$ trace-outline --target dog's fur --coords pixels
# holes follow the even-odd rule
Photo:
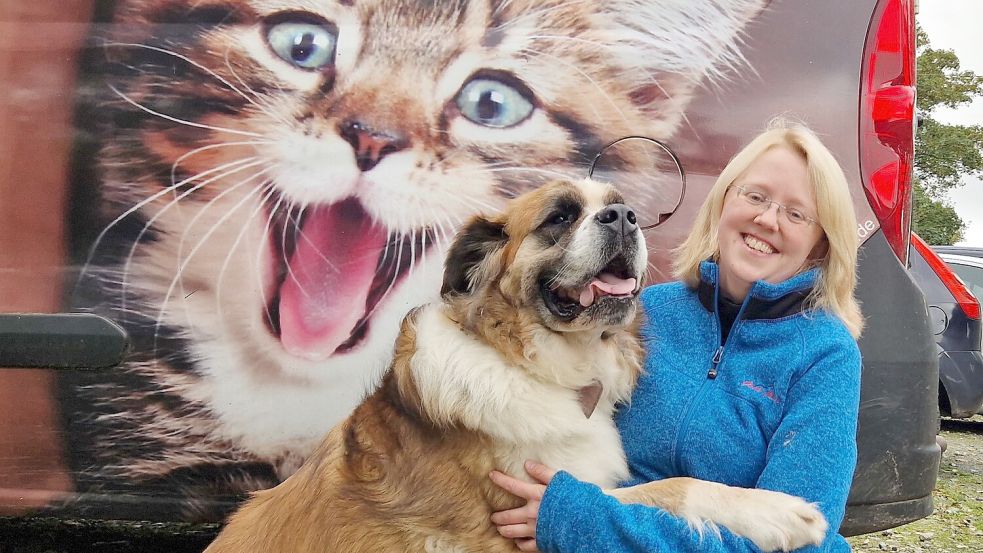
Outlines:
[[[523,476],[522,462],[531,457],[608,488],[629,476],[626,461],[612,416],[616,402],[627,400],[641,369],[642,352],[637,336],[637,295],[646,265],[645,241],[614,188],[589,181],[576,184],[558,181],[520,197],[499,218],[476,218],[458,235],[447,259],[442,302],[418,308],[404,319],[396,345],[394,359],[380,386],[331,432],[298,472],[274,489],[258,492],[231,520],[206,553],[259,552],[514,551],[512,542],[498,535],[489,518],[492,512],[516,506],[518,501],[493,485],[487,476],[493,468]],[[718,522],[750,537],[765,549],[787,549],[821,541],[826,525],[820,513],[798,498],[761,490],[744,490],[687,478],[678,478],[611,492],[623,501],[656,504],[697,524]],[[584,288],[594,291],[599,276],[623,286],[580,302]],[[595,406],[582,398],[599,382],[601,391]]]

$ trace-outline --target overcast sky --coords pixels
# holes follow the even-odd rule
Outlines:
[[[978,74],[983,74],[983,40],[980,35],[980,28],[983,23],[983,0],[919,0],[918,22],[926,32],[933,48],[954,50],[959,58],[962,68],[972,70]],[[965,177],[963,186],[950,192],[949,199],[959,215],[967,223],[964,244],[983,247],[983,179]],[[971,105],[955,110],[943,107],[937,108],[935,115],[941,122],[983,125],[983,100],[978,98]]]

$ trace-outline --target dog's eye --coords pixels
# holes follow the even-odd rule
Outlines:
[[[574,217],[572,213],[566,212],[559,212],[551,215],[547,218],[546,223],[550,225],[563,225],[568,224],[573,221]]]

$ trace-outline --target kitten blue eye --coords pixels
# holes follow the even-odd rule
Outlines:
[[[501,81],[488,78],[475,78],[466,84],[459,93],[456,102],[462,114],[469,120],[480,125],[496,128],[504,128],[513,126],[525,120],[533,111],[534,107],[527,94]]]
[[[337,37],[334,31],[322,25],[304,22],[284,22],[271,26],[267,33],[267,40],[272,49],[279,57],[301,69],[312,70],[318,70],[332,63],[334,59]]]

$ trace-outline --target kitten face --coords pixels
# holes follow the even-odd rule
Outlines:
[[[187,339],[202,381],[193,392],[225,422],[227,436],[262,454],[304,446],[350,410],[388,361],[400,318],[412,306],[437,298],[444,255],[455,228],[475,213],[497,211],[507,199],[555,178],[579,180],[602,145],[627,134],[670,138],[699,80],[737,59],[734,38],[765,0],[635,2],[538,1],[284,0],[120,1],[118,20],[107,37],[108,77],[104,199],[113,218],[140,217],[144,231],[130,239],[112,270],[121,277],[123,310],[135,308]],[[661,198],[658,190],[633,184],[652,172],[655,161],[644,154],[619,160],[626,179],[620,190],[642,213]]]

